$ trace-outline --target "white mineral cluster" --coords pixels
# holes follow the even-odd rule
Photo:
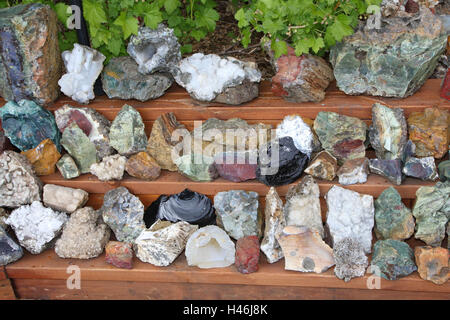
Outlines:
[[[98,177],[98,179],[102,181],[121,180],[123,177],[127,160],[127,158],[118,154],[110,156],[104,158],[101,163],[95,163],[91,165],[90,170],[92,174]]]
[[[312,152],[315,151],[315,144],[319,142],[314,141],[315,138],[311,128],[308,124],[304,122],[300,116],[288,116],[284,118],[281,124],[279,124],[276,130],[276,134],[278,138],[286,137],[290,137],[292,138],[297,149],[303,153],[311,157]]]
[[[77,210],[84,206],[88,200],[89,196],[87,192],[83,190],[66,187],[50,184],[45,184],[43,191],[43,201],[46,206],[56,210],[68,213],[72,213]]]
[[[73,51],[63,51],[62,56],[67,72],[66,74],[62,76],[58,83],[63,93],[79,103],[86,104],[91,100],[95,98],[93,88],[96,80],[99,76],[103,68],[103,63],[106,58],[103,54],[91,48],[75,43]]]

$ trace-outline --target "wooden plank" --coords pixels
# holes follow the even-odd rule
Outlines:
[[[0,300],[15,300],[16,298],[16,296],[11,284],[11,281],[8,279],[3,279],[5,280],[0,280]]]
[[[239,285],[227,285],[180,283],[130,282],[122,281],[82,281],[80,290],[68,290],[64,280],[18,279],[14,279],[14,285],[20,299],[43,299],[60,300],[81,299],[104,300],[118,299],[123,300],[234,300],[297,300],[328,299],[345,300],[350,299],[367,300],[380,299],[413,300],[417,299],[450,300],[450,294],[446,293],[423,292],[417,291],[401,291],[379,290],[346,289],[306,287],[299,288],[295,287],[269,286]]]

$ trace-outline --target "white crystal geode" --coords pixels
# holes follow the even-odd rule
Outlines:
[[[235,263],[235,246],[225,231],[216,226],[211,225],[202,228],[193,233],[187,241],[185,253],[187,260],[188,266],[196,266],[200,268],[216,268],[227,267]]]
[[[103,69],[103,62],[105,61],[106,57],[96,50],[76,43],[72,51],[65,51],[61,54],[67,71],[58,82],[62,92],[67,96],[80,103],[86,104],[95,97],[93,89],[95,82]]]

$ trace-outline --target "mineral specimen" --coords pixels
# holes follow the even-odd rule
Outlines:
[[[149,140],[148,139],[147,151],[158,163],[162,169],[172,171],[177,171],[177,167],[174,163],[172,157],[172,151],[176,142],[171,140],[175,131],[189,133],[185,127],[177,121],[173,113],[166,113],[157,118],[153,125]]]
[[[264,237],[261,243],[261,250],[265,255],[269,263],[275,263],[284,257],[282,250],[277,239],[286,225],[286,221],[283,210],[283,203],[278,194],[275,188],[271,187],[265,199],[265,222]]]
[[[447,40],[447,36],[442,32],[442,23],[428,10],[421,10],[420,15],[414,15],[410,17],[398,17],[382,18],[380,30],[368,28],[361,22],[356,32],[352,35],[345,38],[330,50],[330,60],[334,68],[334,74],[339,88],[347,94],[355,95],[366,94],[378,96],[403,98],[411,95],[417,91],[429,77],[436,67],[438,59],[445,49]],[[393,74],[392,70],[399,70]]]
[[[42,184],[41,182],[34,173],[32,166],[24,156],[12,151],[4,151],[0,156],[0,207],[18,207],[22,205],[31,204],[32,202],[41,200],[41,194]]]
[[[240,190],[233,190],[226,192],[220,192],[215,195],[214,200],[214,204],[217,214],[217,223],[219,226],[223,226],[224,230],[233,238],[237,240],[243,237],[254,235],[259,237],[262,236],[262,217],[259,206],[259,195],[255,192],[248,192]]]
[[[256,173],[258,180],[269,186],[280,186],[289,184],[294,182],[301,176],[308,161],[308,156],[296,148],[291,137],[283,137],[283,138],[275,140],[261,147],[259,151],[258,166]]]
[[[447,161],[442,161],[438,166],[440,180],[443,182],[450,180],[450,160],[445,160]]]
[[[414,262],[414,253],[407,243],[396,240],[389,239],[387,240],[380,240],[375,243],[374,248],[374,252],[372,258],[370,270],[371,272],[388,280],[396,280],[412,273],[417,270],[417,268]]]
[[[120,187],[109,191],[104,196],[103,205],[98,212],[102,216],[103,220],[113,231],[118,241],[133,243],[145,228],[145,224],[143,219],[144,213],[144,206],[140,200],[129,192],[125,187]]]
[[[212,202],[208,197],[202,194],[186,189],[183,192],[169,196],[162,195],[154,202],[151,205],[146,211],[144,218],[146,226],[149,227],[154,224],[156,220],[167,220],[173,222],[185,221],[193,225],[198,225],[201,227],[216,223],[216,216]]]
[[[155,180],[159,177],[161,172],[161,168],[158,164],[155,159],[154,159],[146,152],[141,152],[137,154],[130,157],[127,161],[125,167],[126,172],[131,176],[141,179],[150,181]]]
[[[75,178],[80,176],[80,172],[77,165],[74,160],[69,154],[65,154],[56,164],[57,167],[64,179],[68,179],[67,180]]]
[[[2,208],[0,208],[0,227],[2,227],[6,232],[9,227],[6,223],[6,221],[10,214],[6,209]]]
[[[337,160],[330,153],[326,151],[322,151],[312,160],[309,166],[305,169],[305,173],[311,175],[316,178],[324,180],[333,181],[336,176],[338,168]]]
[[[86,203],[88,201],[89,195],[86,191],[79,189],[70,188],[51,184],[46,184],[43,189],[43,201],[46,206],[59,211],[65,212],[70,214],[83,207]]]
[[[187,260],[188,266],[196,266],[200,268],[216,268],[227,267],[235,263],[235,246],[225,231],[216,226],[207,226],[199,229],[190,236],[187,242],[185,253]]]
[[[108,156],[103,159],[101,163],[93,163],[90,168],[91,174],[97,176],[100,181],[122,180],[125,169],[126,161],[127,163],[127,158],[123,156],[116,154],[117,155]]]
[[[286,196],[286,203],[284,209],[284,218],[285,216],[287,226],[304,226],[317,231],[323,239],[324,235],[324,230],[322,222],[320,199],[320,192],[319,187],[315,180],[307,174],[298,185],[290,187]]]
[[[103,68],[103,62],[105,61],[106,57],[98,51],[89,47],[75,43],[72,51],[65,51],[61,54],[67,71],[58,82],[62,92],[67,96],[80,103],[85,104],[89,103],[89,101],[95,98],[93,87]]]
[[[235,182],[241,182],[256,179],[257,159],[257,152],[248,152],[225,152],[216,154],[214,158],[214,164],[215,168],[220,176],[225,179]]]
[[[14,262],[20,259],[23,255],[23,251],[22,247],[15,242],[5,231],[0,225],[0,267]]]
[[[166,222],[158,221],[149,230],[144,230],[136,240],[134,246],[136,255],[141,261],[152,264],[156,266],[169,266],[184,250],[189,237],[198,229],[198,225],[191,225],[188,223],[183,221],[172,224]]]
[[[197,53],[182,60],[178,66],[178,70],[174,76],[177,83],[188,91],[192,98],[200,101],[204,101],[208,102],[217,100],[219,97],[219,102],[236,105],[238,105],[252,100],[258,96],[259,92],[258,84],[261,79],[261,73],[258,69],[256,63],[250,62],[244,62],[231,57],[222,58],[214,54],[205,55],[201,53]],[[230,91],[230,87],[236,89]]]
[[[436,166],[434,157],[427,157],[423,158],[409,158],[404,165],[403,169],[403,173],[407,176],[418,178],[422,180],[426,180],[433,181],[437,180],[439,178]]]
[[[448,68],[446,73],[444,81],[442,84],[440,96],[445,99],[450,100],[450,68]]]
[[[374,224],[374,204],[372,196],[360,194],[356,192],[342,188],[338,186],[333,186],[325,196],[328,208],[327,217],[326,222],[331,235],[333,244],[334,244],[345,238],[352,238],[358,241],[361,245],[366,253],[370,253],[372,245],[372,231]]]
[[[389,160],[402,159],[404,149],[408,139],[407,124],[406,120],[404,116],[403,109],[399,108],[393,109],[379,103],[375,103],[372,108],[372,125],[369,130],[370,143],[376,152],[377,158],[385,160]]]
[[[359,159],[346,160],[341,167],[337,172],[339,178],[339,182],[341,185],[345,185],[362,184],[367,182],[367,178],[369,173],[369,159],[365,158],[357,158]]]
[[[90,172],[90,168],[92,164],[97,163],[97,152],[95,146],[86,135],[78,126],[74,121],[65,129],[62,135],[61,143],[67,151],[73,158],[79,170],[82,174]]]
[[[441,285],[447,282],[449,278],[449,250],[441,247],[432,248],[434,247],[425,246],[427,247],[416,247],[414,252],[415,254],[415,260],[418,268],[418,272],[421,278],[432,282],[436,284]]]
[[[237,269],[240,273],[247,274],[252,273],[258,271],[259,267],[260,246],[258,236],[248,236],[238,240],[236,244],[236,251],[235,264]]]
[[[367,126],[362,120],[355,118],[342,115],[332,112],[319,112],[314,123],[314,129],[319,138],[323,148],[335,157],[340,163],[346,160],[355,159],[365,157],[365,145],[367,130]]]
[[[55,167],[57,162],[61,156],[53,142],[49,138],[41,142],[36,148],[32,149],[22,152],[22,153],[29,161],[32,165],[36,175],[41,176],[49,175],[55,173]]]
[[[162,24],[159,24],[157,28],[153,29],[146,27],[139,28],[137,35],[133,35],[130,39],[127,50],[128,54],[134,59],[139,66],[139,72],[143,74],[148,74],[160,71],[167,71],[173,73],[175,73],[177,66],[181,59],[180,45],[174,33],[173,29],[166,27]]]
[[[20,244],[33,254],[38,254],[42,252],[51,245],[51,241],[57,237],[61,232],[64,225],[68,219],[66,213],[57,212],[43,206],[39,201],[35,201],[30,205],[26,205],[14,210],[6,221],[6,223],[12,227]]]
[[[303,226],[286,226],[278,239],[280,245],[283,251],[285,258],[285,269],[295,271],[320,273],[324,272],[334,265],[333,251],[322,239],[318,232]]]
[[[97,150],[97,157],[101,159],[112,154],[114,151],[109,144],[109,133],[111,124],[109,120],[95,110],[87,107],[79,108],[73,107],[69,105],[64,105],[63,107],[59,108],[55,111],[55,119],[58,127],[62,134],[71,123],[75,122],[78,126],[95,146]]]
[[[409,134],[410,140],[416,144],[416,155],[419,157],[433,156],[438,159],[442,158],[447,153],[449,144],[448,137],[448,129],[450,118],[448,110],[442,110],[436,107],[424,109],[424,112],[414,112],[408,117]]]
[[[120,57],[111,59],[107,66],[104,69],[102,76],[103,89],[109,98],[112,99],[116,98],[125,100],[134,99],[144,102],[148,100],[159,98],[163,95],[167,89],[171,87],[173,80],[172,76],[167,73],[155,73],[148,75],[144,75],[138,71],[138,66],[132,58],[128,57]]]
[[[381,4],[380,5],[381,13],[382,13],[384,17],[395,16],[404,16],[406,10],[405,5],[407,4],[408,0],[382,0]]]
[[[60,134],[57,128],[54,117],[51,112],[43,108],[32,101],[26,100],[22,100],[19,102],[9,102],[0,109],[0,116],[4,132],[11,142],[11,143],[22,151],[33,149],[39,145],[44,139],[51,139],[59,151],[61,150],[60,141]]]
[[[405,177],[402,172],[402,164],[401,160],[395,159],[397,160],[389,160],[373,159],[369,159],[369,166],[370,172],[384,177],[388,179],[392,183],[397,185],[401,185]]]
[[[118,113],[111,126],[109,135],[110,141],[110,145],[122,155],[129,156],[146,150],[147,143],[147,139],[145,131],[145,127],[141,116],[137,110],[128,105],[124,105],[119,113]]]
[[[218,177],[218,173],[215,167],[214,162],[214,158],[205,155],[199,154],[189,154],[178,158],[174,161],[177,167],[179,172],[184,176],[194,181],[207,182],[212,181]]]
[[[85,207],[74,212],[70,217],[63,230],[61,237],[55,244],[55,251],[58,256],[62,258],[89,259],[97,257],[103,252],[104,248],[108,242],[110,237],[110,230],[106,224],[102,222],[101,216],[94,210],[90,207]]]
[[[0,10],[0,53],[2,57],[0,65],[0,96],[9,101],[19,101],[23,99],[28,99],[40,104],[47,104],[53,102],[58,96],[59,92],[57,83],[62,71],[62,62],[58,42],[58,24],[56,14],[49,6],[35,3],[20,5]]]
[[[409,239],[414,233],[415,222],[411,210],[404,205],[400,195],[396,189],[390,186],[388,189],[384,190],[377,200],[375,200],[375,231],[377,238],[383,240],[387,239],[402,240]]]
[[[131,243],[127,243],[115,241],[109,241],[105,248],[106,258],[106,262],[118,268],[132,269],[133,261],[133,251]]]
[[[335,243],[333,250],[334,259],[336,264],[334,271],[337,278],[342,279],[346,282],[350,281],[353,278],[365,276],[364,275],[368,265],[368,259],[361,244],[356,240],[352,238],[345,238]]]

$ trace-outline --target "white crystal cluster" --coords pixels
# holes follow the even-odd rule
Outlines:
[[[116,154],[116,155],[105,157],[101,163],[95,163],[91,165],[90,170],[92,174],[96,176],[102,181],[121,180],[123,176],[127,159],[126,157]]]
[[[278,138],[286,137],[290,137],[292,138],[297,149],[310,157],[314,149],[314,136],[311,127],[303,121],[303,119],[299,116],[287,116],[277,128],[276,133]]]

